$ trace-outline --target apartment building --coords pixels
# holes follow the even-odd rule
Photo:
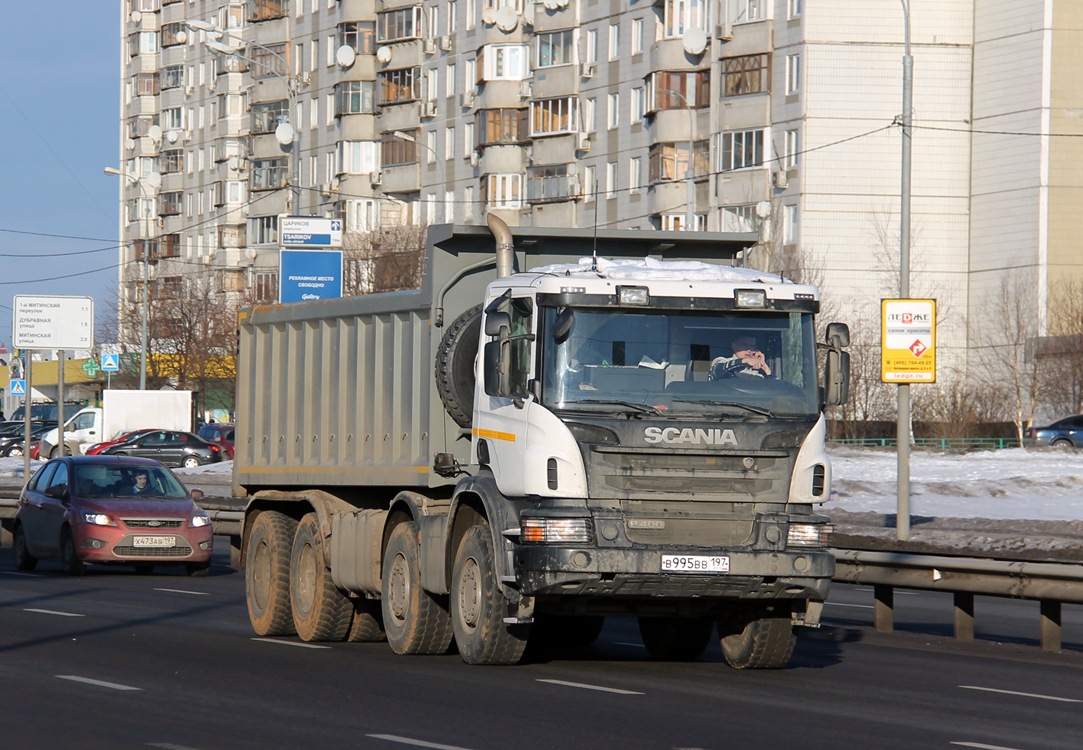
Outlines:
[[[216,293],[274,298],[277,289],[278,217],[283,214],[341,217],[350,236],[393,225],[482,222],[489,210],[517,225],[759,232],[763,242],[755,260],[782,272],[811,274],[835,301],[833,312],[865,337],[878,335],[879,299],[897,294],[904,4],[889,0],[126,0],[122,5],[121,115],[122,197],[122,289],[137,290],[142,259],[152,262],[153,293],[183,273],[209,273]],[[940,363],[961,372],[978,335],[972,320],[993,305],[1003,278],[1030,278],[1042,321],[1053,282],[1081,274],[1072,209],[1080,189],[1078,141],[1050,134],[1080,133],[1079,33],[1083,10],[1064,0],[909,0],[910,30],[915,61],[911,293],[940,300]]]

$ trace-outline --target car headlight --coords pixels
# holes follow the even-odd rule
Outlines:
[[[212,522],[208,515],[204,512],[200,511],[193,515],[189,522],[190,527],[194,528],[198,528],[210,525]]]
[[[116,522],[107,514],[91,512],[82,512],[82,520],[88,524],[103,526],[117,526]]]

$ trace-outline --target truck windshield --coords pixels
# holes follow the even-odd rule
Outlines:
[[[808,418],[819,411],[813,314],[797,312],[650,310],[583,308],[544,308],[542,344],[542,402],[554,410],[605,411],[644,417],[652,416],[762,418],[766,416]]]

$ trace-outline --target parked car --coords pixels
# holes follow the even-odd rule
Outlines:
[[[199,436],[209,442],[219,444],[225,451],[229,460],[234,459],[234,447],[235,425],[227,423],[209,423],[200,427],[197,433]]]
[[[220,446],[209,442],[192,433],[166,430],[154,430],[137,436],[126,442],[117,444],[104,449],[99,455],[133,456],[153,459],[169,466],[191,468],[222,461],[224,451]]]
[[[4,435],[0,436],[0,457],[16,457],[23,456],[25,452],[25,441],[23,432],[21,431],[13,435]],[[31,443],[35,443],[44,433],[54,428],[56,425],[46,424],[39,424],[32,428],[30,435]]]
[[[1023,441],[1024,447],[1039,447],[1043,446],[1070,447],[1078,448],[1083,447],[1083,415],[1078,415],[1061,419],[1046,427],[1029,427],[1024,432]]]
[[[132,440],[140,435],[154,431],[154,428],[146,428],[118,434],[113,439],[91,445],[85,450],[85,455],[97,455],[109,447]]]
[[[213,527],[207,514],[196,506],[191,494],[171,471],[156,461],[126,457],[91,456],[69,456],[54,458],[38,469],[20,493],[13,531],[16,569],[33,570],[40,559],[59,559],[66,574],[81,575],[87,563],[133,563],[143,571],[164,564],[184,564],[189,575],[204,575],[208,571],[213,547]]]

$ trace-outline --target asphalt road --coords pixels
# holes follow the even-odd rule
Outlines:
[[[228,567],[228,546],[220,544],[211,577],[191,580],[176,570],[141,576],[128,568],[92,568],[85,577],[66,578],[55,563],[43,562],[34,574],[14,572],[9,549],[0,551],[0,716],[4,748],[156,748],[198,750],[217,748],[443,748],[469,750],[578,747],[722,750],[759,747],[1077,749],[1083,736],[1083,608],[1065,607],[1065,654],[1043,654],[1037,647],[1037,604],[1028,602],[979,599],[977,643],[959,644],[950,639],[951,597],[916,592],[898,596],[897,633],[888,635],[871,631],[872,593],[862,587],[836,586],[826,611],[827,626],[802,635],[792,665],[781,671],[743,672],[726,668],[716,647],[692,664],[648,661],[633,619],[613,618],[593,648],[511,668],[469,667],[457,657],[398,657],[383,644],[304,644],[294,638],[256,639],[248,627],[241,574]]]

